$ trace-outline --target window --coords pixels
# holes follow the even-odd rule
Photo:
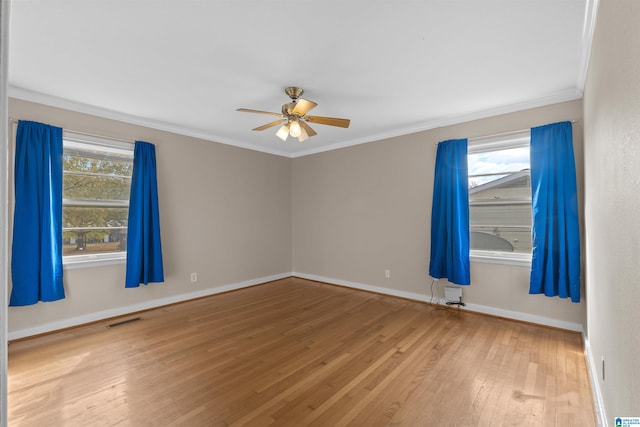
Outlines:
[[[72,134],[65,132],[63,136],[63,262],[67,264],[89,261],[124,259],[126,255],[126,242],[129,196],[133,163],[133,145],[109,140]]]
[[[518,260],[530,260],[531,248],[531,231],[532,225],[530,164],[529,157],[530,131],[497,137],[481,138],[470,140],[468,149],[469,200],[470,242],[471,256],[489,257]]]

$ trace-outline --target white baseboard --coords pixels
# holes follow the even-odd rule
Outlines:
[[[598,420],[598,425],[604,427],[608,427],[608,417],[607,417],[601,388],[598,380],[599,376],[597,369],[597,365],[592,353],[589,341],[586,335],[583,332],[583,339],[589,376],[594,399],[594,403]]]
[[[203,297],[248,287],[284,278],[290,277],[292,273],[288,272],[276,275],[268,276],[250,280],[196,291],[147,301],[140,303],[130,305],[101,311],[48,323],[24,329],[9,332],[7,336],[8,341],[27,337],[63,329],[128,314]]]
[[[470,311],[521,321],[548,326],[582,333],[583,325],[579,323],[565,321],[527,313],[519,312],[493,307],[474,304],[470,303],[466,303],[465,309]]]
[[[310,274],[296,272],[292,272],[291,275],[295,277],[331,284],[343,286],[356,289],[398,297],[425,302],[429,302],[429,296],[425,294],[421,294],[381,287],[355,282],[348,281]]]
[[[431,296],[427,294],[422,294],[321,276],[296,272],[288,272],[276,275],[258,278],[250,280],[152,300],[136,304],[96,312],[44,324],[29,328],[9,332],[7,337],[9,341],[71,327],[167,305],[247,287],[292,276],[372,292],[424,302],[431,302]],[[493,307],[467,303],[464,309],[470,311],[570,330],[580,332],[584,329],[581,324],[525,313]],[[434,302],[441,303],[437,298]]]
[[[470,303],[466,303],[464,310],[516,320],[548,326],[579,332],[583,332],[583,325],[578,323],[565,321],[537,315]],[[423,302],[431,302],[431,296],[427,294],[421,294],[365,284],[298,272],[292,272],[293,276],[316,281],[358,289],[382,294],[410,299]],[[434,303],[442,303],[439,298],[434,298]]]

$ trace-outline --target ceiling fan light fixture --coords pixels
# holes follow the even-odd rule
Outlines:
[[[276,136],[280,138],[281,140],[286,141],[286,140],[289,135],[289,125],[287,124],[285,124],[277,131]]]
[[[306,99],[300,98],[304,91],[300,88],[296,87],[287,87],[285,90],[286,94],[290,97],[291,101],[282,105],[281,109],[281,113],[243,108],[239,108],[235,111],[263,114],[278,117],[279,119],[274,121],[252,129],[254,131],[262,131],[279,125],[284,123],[276,133],[277,137],[284,141],[290,136],[297,138],[300,143],[317,134],[317,132],[307,124],[307,122],[340,127],[348,129],[350,121],[349,119],[307,115],[308,112],[315,108],[318,104],[312,101]]]
[[[291,120],[289,124],[289,132],[292,137],[299,137],[301,134],[301,127],[297,119],[298,118]]]

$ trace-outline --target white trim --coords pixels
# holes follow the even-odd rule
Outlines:
[[[595,27],[599,0],[587,0],[585,6],[585,18],[583,28],[582,41],[582,45],[579,71],[577,81],[577,87],[581,94],[583,93],[587,75]]]
[[[470,262],[495,264],[516,266],[529,267],[531,266],[531,254],[522,254],[514,253],[496,252],[472,250],[470,252]]]
[[[224,292],[240,289],[259,284],[290,277],[291,273],[285,273],[234,283],[182,294],[151,300],[135,304],[101,311],[73,317],[28,328],[9,332],[8,339],[13,340],[76,326],[119,316],[135,313],[144,310],[156,308],[171,304],[182,302],[202,297],[213,295]]]
[[[134,154],[135,142],[117,140],[109,137],[101,137],[69,131],[63,129],[63,141],[68,142],[64,148],[72,147],[74,149],[93,152],[98,151],[97,146],[103,149],[108,149],[108,151],[125,156],[133,160]]]
[[[479,305],[471,303],[466,303],[466,305],[463,309],[479,313],[515,320],[542,325],[578,332],[583,331],[583,325],[579,323],[565,321],[532,314],[503,309],[494,307]]]
[[[582,93],[576,89],[570,89],[551,95],[545,97],[537,98],[517,103],[466,114],[430,120],[416,126],[373,135],[363,138],[341,142],[327,146],[315,148],[295,153],[289,156],[293,158],[305,156],[375,141],[406,135],[438,128],[496,116],[564,102],[577,100],[582,98]]]
[[[100,266],[120,264],[126,264],[126,252],[122,252],[120,253],[94,254],[92,255],[68,255],[63,257],[63,269],[68,270],[88,268]]]
[[[361,283],[348,281],[310,274],[296,272],[292,272],[291,275],[295,277],[331,284],[377,293],[424,302],[429,302],[429,296],[425,294],[419,294],[411,292],[403,291],[382,287],[375,286]]]
[[[116,111],[62,98],[44,94],[19,87],[10,85],[8,93],[10,97],[15,98],[82,113],[155,129],[233,146],[285,157],[291,157],[289,153],[279,150],[274,150],[264,147],[226,138],[213,134],[199,130],[192,129],[182,126],[158,121]]]
[[[573,331],[581,332],[584,329],[582,324],[560,320],[532,314],[519,312],[493,307],[479,305],[470,303],[466,303],[466,307],[460,309],[515,320],[538,324]],[[421,294],[359,283],[310,274],[295,272],[290,273],[296,277],[332,284],[398,297],[410,299],[423,302],[430,302],[431,296],[427,294]],[[442,303],[439,299],[437,302]]]
[[[599,376],[597,369],[597,365],[593,356],[588,338],[583,330],[583,338],[586,361],[587,361],[587,367],[594,399],[594,403],[599,426],[608,427],[608,419],[605,408],[602,391],[598,380]]]
[[[531,131],[529,129],[524,130],[495,135],[472,138],[468,139],[468,154],[482,153],[487,152],[518,148],[530,147]]]
[[[546,96],[508,105],[471,113],[429,120],[421,124],[407,128],[390,131],[320,147],[312,148],[295,153],[291,153],[283,150],[276,150],[227,138],[200,130],[192,129],[183,126],[161,122],[141,117],[115,111],[41,93],[10,85],[8,89],[9,96],[15,98],[78,112],[178,134],[280,156],[290,158],[300,157],[400,136],[489,117],[575,100],[582,98],[582,91],[577,89],[570,89]]]

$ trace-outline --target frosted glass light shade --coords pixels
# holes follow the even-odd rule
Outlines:
[[[305,129],[303,128],[301,128],[301,132],[299,138],[298,136],[298,141],[301,142],[302,142],[309,138],[309,136]]]
[[[292,137],[299,137],[301,133],[301,127],[297,120],[291,121],[291,122],[289,126],[289,132]]]
[[[277,131],[276,136],[283,140],[285,142],[289,134],[289,128],[288,124],[285,124]]]

